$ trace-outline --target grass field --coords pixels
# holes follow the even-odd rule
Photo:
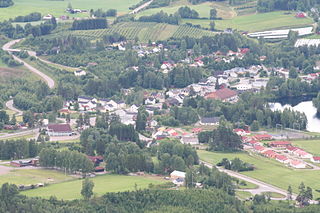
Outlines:
[[[315,155],[319,155],[320,157],[320,140],[303,140],[301,141],[292,141],[293,145],[294,145],[303,149]]]
[[[110,9],[116,9],[120,15],[129,12],[129,7],[138,3],[141,0],[106,0],[102,1],[98,0],[79,0],[59,1],[37,0],[14,0],[14,6],[7,8],[0,8],[0,21],[5,20],[16,17],[18,15],[26,15],[32,12],[39,12],[44,15],[51,14],[57,17],[64,15],[69,15],[70,17],[77,16],[89,16],[88,12],[76,15],[71,15],[66,13],[65,10],[67,7],[69,2],[72,4],[73,8],[81,9],[84,10],[97,9],[101,8],[105,10]]]
[[[164,180],[153,178],[144,177],[136,176],[108,175],[102,175],[91,179],[94,183],[94,195],[102,195],[108,192],[113,192],[133,190],[135,189],[135,185],[137,185],[137,188],[147,188],[150,183],[155,184],[160,184],[165,182]],[[70,181],[62,183],[50,185],[46,187],[33,190],[26,191],[21,193],[29,196],[33,196],[33,197],[37,196],[45,198],[49,198],[51,196],[55,196],[59,199],[63,199],[68,200],[74,199],[81,198],[80,192],[82,187],[82,180],[73,180],[75,181]]]
[[[253,196],[250,192],[244,191],[236,191],[236,196],[241,199],[244,200],[252,196]]]
[[[60,36],[65,36],[69,34],[94,40],[102,38],[105,35],[114,33],[118,33],[126,37],[127,39],[132,40],[138,37],[140,41],[145,42],[150,41],[165,40],[171,37],[175,37],[179,38],[184,36],[188,36],[198,38],[204,36],[208,36],[213,35],[216,33],[209,31],[195,28],[187,26],[182,26],[166,24],[162,23],[142,22],[126,22],[120,23],[115,25],[108,29],[96,30],[74,31],[69,31],[62,34],[57,34]],[[55,35],[51,35],[48,37],[57,36]]]
[[[56,183],[60,182],[74,179],[73,177],[67,176],[60,172],[52,170],[36,169],[14,169],[16,170],[12,170],[8,173],[3,175],[0,175],[0,185],[7,182],[18,185],[22,184],[24,185],[40,183]]]
[[[286,167],[282,164],[274,160],[269,159],[259,156],[251,156],[244,152],[240,153],[224,153],[210,152],[202,150],[198,150],[199,157],[203,160],[215,164],[222,160],[221,159],[225,158],[232,159],[237,157],[246,162],[253,164],[257,168],[253,171],[247,172],[242,173],[246,175],[276,186],[286,190],[290,184],[292,187],[294,192],[298,193],[298,187],[300,184],[302,182],[314,189],[320,189],[320,182],[316,181],[320,176],[320,170],[307,170],[303,169],[297,170],[290,169]],[[313,190],[314,198],[318,198],[320,195],[319,193]]]

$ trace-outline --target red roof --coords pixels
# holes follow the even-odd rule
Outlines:
[[[276,159],[283,161],[289,160],[288,159],[286,156],[282,155],[278,155],[277,154]]]
[[[217,90],[214,92],[210,93],[205,96],[205,98],[210,99],[215,99],[224,100],[237,96],[237,92],[228,88],[225,88]]]
[[[291,160],[290,164],[296,166],[302,164],[302,162],[297,160]]]
[[[193,128],[192,131],[193,133],[197,133],[202,132],[202,128]]]
[[[251,50],[248,48],[243,48],[239,51],[243,54],[245,54],[249,52]]]
[[[288,141],[273,141],[275,142],[271,142],[270,145],[273,146],[289,146],[292,144]]]
[[[272,138],[272,136],[267,134],[262,134],[258,135],[253,136],[258,140],[268,140]]]
[[[313,159],[315,161],[320,161],[320,157],[318,156],[314,156]]]
[[[48,126],[48,130],[50,131],[57,132],[72,132],[72,130],[69,124],[49,124]]]
[[[256,150],[261,151],[265,149],[266,148],[260,145],[255,145],[254,148]]]
[[[287,150],[291,151],[295,151],[295,150],[299,149],[299,148],[292,146],[287,146]]]
[[[277,152],[276,154],[273,150],[268,150],[263,153],[263,154],[269,157],[274,158],[277,156]]]

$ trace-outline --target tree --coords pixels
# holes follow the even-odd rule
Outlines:
[[[309,205],[309,201],[312,200],[313,196],[312,191],[313,190],[309,187],[306,188],[303,182],[302,182],[299,187],[299,193],[296,199],[302,207],[303,206]]]
[[[213,20],[217,18],[217,10],[213,8],[213,9],[210,10],[210,19]]]
[[[212,21],[210,23],[210,29],[211,31],[215,31],[215,23],[216,22]]]
[[[290,78],[294,79],[298,77],[298,73],[295,68],[291,68],[289,71],[289,78]]]
[[[91,198],[93,194],[94,183],[90,180],[87,178],[83,181],[82,186],[81,194],[86,200],[87,198],[87,200]]]
[[[254,120],[251,126],[251,130],[254,131],[258,131],[260,127],[259,126],[259,122],[256,120]]]
[[[292,190],[291,185],[288,186],[287,195],[287,200],[292,200]]]

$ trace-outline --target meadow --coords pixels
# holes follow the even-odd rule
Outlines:
[[[56,183],[60,182],[75,179],[71,176],[67,176],[63,173],[58,171],[53,170],[41,169],[17,169],[11,168],[13,169],[6,174],[0,175],[0,185],[1,185],[7,182],[12,184],[21,185],[25,185],[41,183]]]
[[[100,196],[108,192],[113,192],[126,191],[138,189],[143,188],[147,188],[151,184],[157,185],[166,182],[159,178],[147,177],[135,176],[113,175],[102,175],[90,179],[94,182],[94,195]],[[48,198],[51,196],[55,196],[59,199],[69,200],[81,198],[82,180],[76,180],[72,181],[69,181],[57,184],[53,184],[46,187],[25,191],[21,193],[28,196],[39,197]]]
[[[250,155],[245,152],[232,153],[210,152],[202,150],[198,150],[198,154],[201,160],[214,164],[218,163],[220,161],[224,158],[233,159],[237,157],[244,161],[253,164],[255,167],[255,171],[243,172],[241,173],[248,176],[265,182],[283,189],[286,190],[290,184],[296,194],[298,191],[298,187],[302,181],[306,186],[310,186],[313,190],[314,199],[320,197],[320,193],[315,191],[316,189],[320,189],[320,182],[316,181],[320,176],[320,170],[295,169],[291,169],[280,163],[274,160],[265,158],[265,157],[254,155]]]
[[[81,9],[84,10],[97,9],[101,8],[105,10],[110,9],[117,9],[119,15],[129,13],[129,7],[138,3],[141,0],[106,0],[102,1],[98,0],[89,0],[91,1],[83,0],[71,0],[67,1],[51,0],[14,0],[15,4],[11,7],[7,8],[0,8],[0,21],[6,20],[15,17],[19,15],[25,15],[29,14],[33,12],[40,12],[42,15],[51,14],[57,17],[64,15],[68,15],[71,17],[78,17],[89,16],[89,13],[85,13],[73,15],[66,13],[65,11],[70,1],[73,8]]]

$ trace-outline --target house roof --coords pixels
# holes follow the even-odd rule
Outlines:
[[[283,161],[289,160],[288,159],[286,156],[282,155],[278,155],[277,154],[276,159]]]
[[[229,98],[233,97],[237,95],[237,92],[228,88],[225,88],[217,90],[214,92],[210,93],[207,95],[206,96],[207,99],[216,99],[225,100]]]
[[[300,161],[296,160],[292,160],[291,159],[290,164],[294,166],[299,166],[297,165],[304,164]]]
[[[220,119],[219,117],[205,117],[201,118],[201,123],[218,123]]]
[[[268,150],[262,153],[265,155],[269,156],[273,157],[271,156],[276,156],[277,154],[272,150]]]
[[[181,177],[185,178],[186,173],[181,171],[174,170],[170,175],[173,176]]]
[[[287,146],[291,145],[291,142],[287,141],[274,141],[269,144],[272,146]]]
[[[318,156],[314,156],[313,159],[315,161],[320,161],[320,157]]]
[[[272,136],[267,134],[259,134],[261,135],[256,135],[254,136],[257,140],[270,139],[272,138]]]
[[[48,126],[48,130],[50,130],[54,132],[72,132],[72,130],[69,124],[49,124]]]
[[[266,148],[260,145],[255,145],[254,148],[256,150],[261,151],[265,149]]]

